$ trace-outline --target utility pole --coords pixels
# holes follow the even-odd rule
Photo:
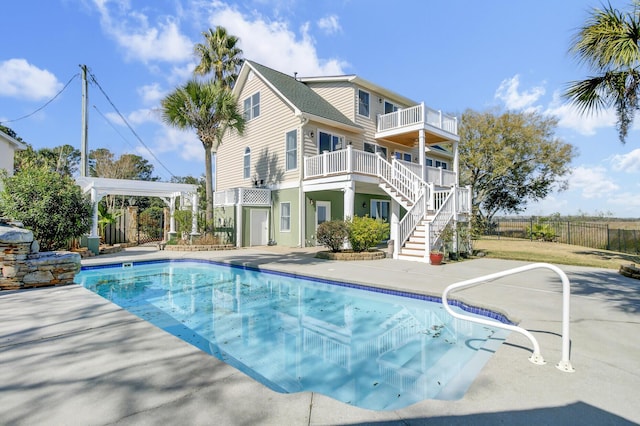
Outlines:
[[[87,69],[86,65],[80,65],[82,72],[82,123],[81,146],[81,153],[80,176],[83,177],[88,177],[88,172],[87,140],[88,132],[88,94],[87,73]]]

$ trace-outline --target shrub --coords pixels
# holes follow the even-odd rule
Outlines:
[[[342,220],[334,220],[332,221],[327,221],[320,224],[317,229],[317,242],[328,248],[333,252],[337,252],[341,250],[349,234],[349,228],[347,223]]]
[[[545,241],[555,241],[557,234],[554,228],[550,224],[540,223],[535,223],[531,228],[527,227],[527,231],[530,237],[534,239]]]
[[[45,167],[30,167],[22,170],[11,177],[3,176],[4,189],[0,195],[0,210],[3,215],[22,222],[26,228],[31,230],[43,251],[66,249],[70,240],[89,232],[91,227],[92,213],[92,204],[88,198],[81,193],[80,187],[75,184],[71,177],[62,175]]]
[[[390,227],[389,224],[379,220],[373,219],[367,216],[362,217],[355,216],[350,222],[349,226],[348,239],[354,252],[360,252],[368,250],[369,248],[377,246],[389,232]]]

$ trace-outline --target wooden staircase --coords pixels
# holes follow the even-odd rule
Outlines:
[[[402,194],[388,183],[383,181],[378,185],[382,189],[397,202],[407,211],[411,209],[414,204],[415,200],[411,200]]]

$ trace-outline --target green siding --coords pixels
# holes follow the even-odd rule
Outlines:
[[[300,230],[299,221],[299,211],[300,207],[299,198],[299,188],[291,188],[293,189],[280,190],[271,192],[272,200],[274,208],[273,211],[273,222],[271,225],[273,232],[273,237],[278,245],[291,247],[295,247],[299,245],[299,234]],[[291,206],[290,212],[291,216],[290,227],[290,231],[284,232],[280,231],[281,217],[280,206],[282,202],[289,202]]]

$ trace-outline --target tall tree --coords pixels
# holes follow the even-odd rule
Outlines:
[[[459,132],[460,136],[459,153],[461,173],[461,184],[472,185],[473,195],[472,204],[474,213],[481,224],[489,222],[497,212],[514,213],[522,211],[528,202],[544,199],[553,189],[562,190],[568,186],[564,178],[570,171],[569,163],[576,154],[574,147],[561,141],[554,136],[557,119],[537,113],[512,112],[500,113],[467,110],[462,116]]]
[[[233,87],[242,63],[242,50],[236,46],[239,39],[232,35],[228,34],[224,27],[217,26],[215,30],[211,29],[202,33],[205,39],[204,43],[197,43],[194,48],[194,52],[200,61],[193,73],[203,76],[213,72],[213,81],[217,82],[226,87]]]
[[[32,167],[38,167],[42,166],[63,175],[72,176],[78,171],[81,155],[80,150],[75,148],[70,145],[64,145],[52,148],[42,148],[35,151],[31,145],[27,144],[27,149],[16,152],[14,160],[14,168],[16,172]]]
[[[635,0],[630,11],[620,11],[613,8],[610,4],[601,8],[593,8],[586,23],[576,34],[570,51],[575,55],[580,62],[588,66],[595,75],[584,80],[571,82],[563,95],[583,113],[591,113],[614,106],[617,118],[617,128],[621,142],[625,143],[629,129],[639,108],[638,92],[640,88],[640,1]]]
[[[203,145],[205,153],[206,201],[206,213],[207,223],[211,224],[213,217],[212,160],[212,153],[216,152],[225,131],[229,128],[234,129],[240,133],[244,131],[245,121],[229,88],[225,87],[219,83],[205,83],[195,80],[191,80],[168,95],[162,100],[162,118],[165,123],[181,129],[194,129]]]

